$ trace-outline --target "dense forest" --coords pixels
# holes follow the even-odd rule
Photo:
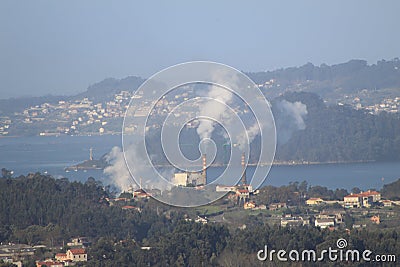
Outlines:
[[[279,143],[280,135],[280,128],[277,129],[278,146],[277,148],[276,159],[285,161],[289,160],[319,162],[336,161],[367,161],[371,160],[382,161],[395,161],[400,160],[400,116],[396,114],[391,114],[383,112],[378,115],[372,115],[362,110],[356,110],[347,106],[326,106],[320,97],[312,93],[297,92],[295,93],[288,93],[274,100],[272,106],[283,99],[290,102],[300,102],[306,105],[307,109],[307,113],[304,117],[305,128],[293,131],[290,139],[283,143]],[[279,111],[275,110],[274,113],[277,123],[285,119],[280,117]],[[281,124],[285,124],[284,120]]]
[[[85,183],[70,182],[66,179],[57,179],[37,173],[13,178],[3,169],[3,178],[0,178],[0,242],[16,242],[34,245],[43,244],[50,246],[59,245],[75,236],[88,236],[92,241],[92,246],[88,248],[89,261],[81,266],[258,266],[265,264],[257,260],[256,253],[266,245],[276,249],[313,249],[320,251],[330,246],[335,247],[337,238],[345,238],[354,249],[369,249],[375,253],[400,253],[400,228],[380,229],[375,228],[349,231],[342,230],[330,231],[312,227],[302,227],[294,228],[268,225],[261,215],[254,214],[246,220],[246,228],[234,229],[224,224],[214,223],[203,224],[185,220],[190,209],[173,208],[159,203],[151,199],[146,201],[132,200],[131,204],[142,208],[141,212],[123,209],[118,204],[110,205],[107,199],[111,196],[107,189],[92,178]],[[267,202],[274,202],[293,194],[293,190],[300,191],[312,196],[326,194],[332,199],[340,198],[345,193],[339,189],[334,191],[321,187],[308,187],[306,183],[294,183],[280,188],[269,187],[262,189],[259,197]],[[41,250],[35,256],[49,255],[47,251]],[[347,262],[348,266],[357,266],[362,263]],[[33,260],[26,262],[28,266],[33,266]],[[327,267],[336,265],[331,262],[326,262]],[[152,247],[148,250],[140,248],[143,246]],[[387,187],[393,191],[393,184]],[[301,266],[314,266],[306,263]]]
[[[400,200],[400,179],[392,183],[384,185],[382,191],[382,192],[388,199],[399,200]]]

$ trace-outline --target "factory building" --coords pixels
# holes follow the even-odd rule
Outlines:
[[[202,159],[203,167],[201,172],[191,172],[175,173],[172,182],[175,186],[197,186],[206,185],[206,179],[207,181],[206,172],[206,167],[207,169],[206,161],[206,157],[205,153],[202,157]]]

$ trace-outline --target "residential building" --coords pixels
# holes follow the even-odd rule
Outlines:
[[[217,185],[216,188],[216,192],[235,192],[236,188],[236,186],[229,186],[221,185]]]
[[[302,216],[293,217],[289,215],[290,216],[286,216],[282,218],[281,219],[281,226],[285,227],[287,226],[291,227],[296,226],[308,225],[309,223],[309,221],[308,220],[304,220]]]
[[[324,202],[322,198],[311,198],[307,200],[306,199],[306,204],[309,205],[318,205]]]
[[[243,204],[247,202],[250,196],[249,190],[245,189],[238,189],[236,192],[236,196],[238,204],[240,204],[243,200]]]
[[[205,218],[198,216],[195,220],[196,224],[197,223],[207,224],[208,222],[209,221]]]
[[[63,262],[68,260],[68,255],[65,253],[58,253],[55,255],[55,259],[58,261]]]
[[[362,206],[362,199],[360,195],[358,194],[351,194],[349,195],[344,197],[344,207],[347,208],[358,208]]]
[[[344,197],[344,207],[347,208],[351,208],[370,207],[373,203],[377,202],[381,199],[381,195],[379,192],[375,191],[367,190],[369,191],[359,193],[357,194],[353,194],[353,193],[349,195]]]
[[[344,216],[345,212],[344,210],[325,210],[327,211],[323,211],[315,217],[318,219],[333,219],[335,223],[336,224],[334,225],[343,223]]]
[[[135,190],[133,194],[133,197],[139,199],[148,199],[150,196],[147,192],[140,188],[140,189]]]
[[[245,202],[244,205],[244,209],[254,209],[256,206],[255,202],[251,202],[253,201],[249,202]]]
[[[316,227],[320,227],[322,229],[327,228],[333,226],[335,226],[335,222],[334,219],[330,218],[317,218],[315,221],[315,225]]]
[[[365,192],[361,192],[360,194],[365,197],[365,196],[368,197],[372,197],[372,202],[379,202],[377,201],[381,200],[381,194],[379,192],[375,191],[374,191],[369,190]]]
[[[67,253],[66,253],[69,260],[71,260],[75,262],[80,261],[87,261],[87,254],[85,249],[83,248],[73,248],[75,249],[71,249],[67,250]]]
[[[391,200],[381,200],[380,202],[382,203],[384,207],[391,207],[393,204]]]
[[[77,238],[72,238],[71,242],[69,242],[68,241],[67,246],[72,247],[86,247],[90,246],[91,242],[85,237],[75,237]]]

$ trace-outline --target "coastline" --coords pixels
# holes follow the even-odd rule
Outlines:
[[[312,161],[276,161],[274,160],[270,166],[296,166],[319,165],[343,164],[371,163],[378,162],[375,160],[360,160],[338,161],[326,161],[322,162]],[[72,137],[70,138],[79,137],[102,137],[100,136],[108,137],[121,135],[120,131],[113,133],[107,133],[105,134],[93,133],[74,135],[59,134],[43,135],[33,135],[27,136],[23,135],[19,136],[0,136],[0,140],[24,138],[44,138],[48,137],[52,138],[57,137],[55,138],[62,137]],[[262,167],[270,165],[269,163],[250,163],[246,165],[253,167],[258,166]],[[219,163],[217,164],[212,164],[209,166],[216,167],[222,167],[227,165]],[[169,164],[157,164],[156,167],[169,167]],[[68,167],[73,167],[72,165]]]

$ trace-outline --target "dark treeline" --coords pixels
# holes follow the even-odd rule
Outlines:
[[[188,210],[170,207],[152,200],[144,201],[134,201],[129,204],[141,207],[143,211],[123,210],[117,203],[111,206],[107,200],[109,193],[103,186],[91,178],[85,183],[70,182],[66,179],[56,179],[38,173],[11,179],[7,171],[3,170],[4,177],[0,179],[0,242],[16,242],[32,244],[60,245],[74,236],[87,236],[93,241],[92,246],[88,249],[89,261],[81,266],[257,266],[264,264],[257,260],[256,253],[266,245],[272,249],[298,250],[313,249],[320,251],[329,247],[336,248],[336,239],[345,238],[353,249],[363,250],[368,249],[377,254],[400,253],[399,228],[356,230],[348,232],[343,229],[332,232],[311,227],[283,228],[277,225],[269,226],[262,214],[253,214],[251,219],[246,220],[246,228],[241,230],[227,227],[227,225],[214,223],[203,224],[185,220]],[[303,182],[277,188],[269,187],[263,188],[259,195],[260,200],[271,202],[288,200],[283,198],[292,196],[292,203],[296,202],[295,192],[316,196],[322,194],[332,199],[340,198],[343,193],[340,189],[332,191],[322,187],[309,187]],[[301,266],[313,266],[313,263],[305,263]],[[357,267],[358,263],[345,263]],[[327,261],[326,264],[336,265]]]
[[[392,183],[384,185],[382,190],[382,194],[388,199],[396,200],[400,200],[400,179],[398,179],[398,180]]]
[[[138,239],[143,238],[154,223],[159,220],[156,214],[148,208],[141,213],[129,213],[116,206],[110,206],[106,200],[108,192],[91,177],[85,184],[77,182],[70,182],[66,179],[55,179],[49,176],[44,176],[37,173],[24,177],[0,179],[0,241],[9,241],[35,244],[39,242],[52,243],[61,243],[71,237],[84,235],[90,237],[104,236],[118,238],[124,238],[129,235]]]
[[[362,110],[356,110],[347,106],[326,106],[321,98],[315,94],[301,92],[303,93],[289,93],[275,100],[275,103],[283,99],[293,103],[299,101],[307,106],[307,114],[304,118],[305,130],[298,130],[293,132],[290,139],[277,147],[276,159],[285,161],[289,160],[319,162],[338,161],[367,161],[371,160],[382,161],[396,161],[400,160],[400,119],[399,115],[383,112],[378,115],[372,115]],[[277,122],[280,120],[279,114],[275,112]],[[278,128],[277,136],[279,145],[280,133]]]

